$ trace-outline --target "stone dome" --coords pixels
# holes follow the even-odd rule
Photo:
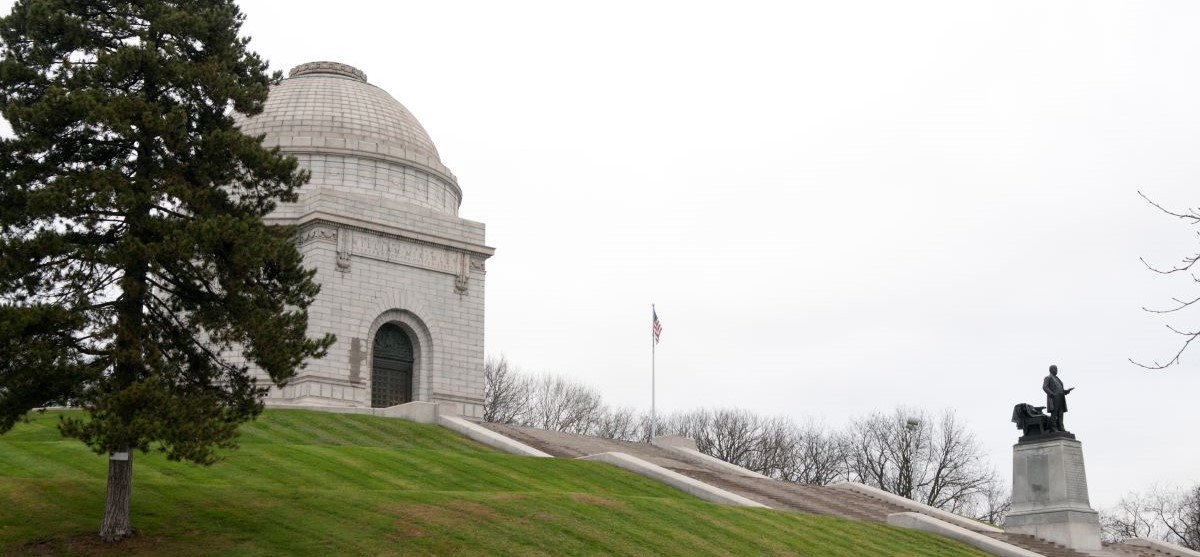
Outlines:
[[[312,172],[312,183],[323,186],[336,186],[347,179],[342,172],[352,178],[369,174],[378,193],[386,194],[388,189],[404,188],[418,180],[425,184],[425,191],[421,196],[405,195],[406,199],[424,205],[418,198],[433,199],[427,206],[456,214],[462,195],[455,177],[441,161],[437,149],[422,125],[404,106],[385,91],[367,82],[365,73],[347,64],[323,61],[302,64],[290,70],[288,77],[272,88],[261,113],[239,122],[240,130],[249,135],[264,135],[264,145],[298,156],[302,164]],[[337,176],[326,176],[327,166],[339,168]],[[364,173],[361,166],[370,165],[370,171]],[[353,161],[333,164],[329,161]]]

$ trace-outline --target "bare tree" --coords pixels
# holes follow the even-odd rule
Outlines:
[[[1200,484],[1196,484],[1184,497],[1178,516],[1177,532],[1182,545],[1194,550],[1200,550]]]
[[[789,466],[780,470],[780,479],[810,485],[827,485],[848,479],[846,444],[843,435],[812,422],[807,422],[804,426],[795,428],[791,446],[791,458]]]
[[[758,417],[751,412],[739,409],[719,409],[713,412],[711,424],[711,435],[713,442],[711,455],[726,461],[752,469],[756,468],[754,460],[757,456],[762,426]]]
[[[899,407],[891,415],[878,413],[853,421],[846,435],[846,453],[850,476],[860,482],[951,512],[978,514],[988,507],[987,500],[989,492],[996,489],[999,482],[997,472],[986,463],[982,448],[971,433],[965,430],[949,410],[934,420],[926,411],[907,411]]]
[[[1114,508],[1101,512],[1102,533],[1107,541],[1116,541],[1136,537],[1154,538],[1178,544],[1191,549],[1200,550],[1200,484],[1186,490],[1155,487],[1143,493],[1132,492],[1123,497]]]
[[[748,411],[737,409],[703,409],[671,414],[662,421],[662,429],[695,440],[698,451],[777,479],[816,485],[824,485],[846,479],[846,463],[842,438],[838,433],[819,427],[811,422],[804,427],[797,426],[792,420],[782,417],[765,418]]]
[[[1011,492],[1007,484],[1002,482],[996,482],[986,491],[974,510],[968,512],[967,515],[998,527],[1002,526],[1011,508],[1012,500]]]
[[[531,380],[513,369],[503,355],[498,358],[488,357],[485,364],[484,420],[488,422],[508,424],[520,422],[522,417],[528,414],[531,394]]]
[[[520,425],[625,440],[640,440],[644,435],[642,430],[649,428],[645,418],[631,408],[611,409],[605,406],[598,391],[579,382],[553,375],[533,376],[522,373],[502,357],[488,357],[485,364],[484,420],[488,422]]]
[[[601,396],[598,391],[581,383],[560,376],[546,375],[534,380],[528,416],[523,424],[543,429],[581,434],[593,433],[602,415],[603,407]]]
[[[798,437],[797,429],[792,421],[784,417],[764,418],[756,416],[757,426],[757,435],[745,467],[771,477],[782,479],[783,470],[795,468],[795,453],[793,449]]]
[[[698,451],[714,457],[714,443],[713,433],[711,429],[712,415],[708,410],[701,409],[691,411],[674,413],[661,420],[659,426],[659,432],[668,432],[692,439],[696,444]]]
[[[915,452],[928,446],[927,433],[925,441],[920,438],[923,432],[929,431],[927,419],[920,419],[925,428],[906,428],[907,413],[898,408],[892,416],[878,413],[852,421],[847,431],[847,463],[851,477],[858,481],[910,499],[917,499],[914,484],[915,464],[919,459]]]
[[[1102,536],[1106,542],[1117,542],[1127,539],[1140,537],[1145,538],[1154,537],[1154,526],[1148,515],[1142,511],[1148,505],[1143,501],[1146,495],[1131,492],[1122,497],[1114,507],[1100,512],[1100,519]]]
[[[774,458],[775,449],[768,449],[763,438],[767,421],[751,412],[740,409],[701,409],[669,415],[661,425],[661,431],[670,432],[694,439],[699,451],[722,460],[756,471],[762,471],[768,459]],[[769,450],[773,456],[765,455]]]
[[[1154,490],[1145,509],[1161,532],[1160,538],[1193,549],[1200,549],[1200,484],[1189,490]]]
[[[939,427],[929,451],[929,460],[920,476],[918,488],[923,495],[926,504],[956,512],[969,510],[980,495],[985,496],[998,482],[997,474],[985,460],[983,451],[972,432],[967,431],[951,412],[945,412],[941,417]]]
[[[1130,362],[1147,369],[1160,370],[1180,363],[1180,358],[1190,344],[1200,336],[1200,328],[1193,327],[1181,328],[1171,324],[1166,324],[1169,330],[1183,339],[1179,348],[1172,357],[1164,362],[1154,361],[1150,363],[1143,363],[1131,358]],[[1151,264],[1142,257],[1141,262],[1153,272],[1165,275],[1178,274],[1189,275],[1195,283],[1200,283],[1200,278],[1195,269],[1200,258],[1200,251],[1185,256],[1179,263],[1165,267],[1159,267]],[[1138,193],[1149,203],[1164,213],[1193,226],[1200,225],[1200,209],[1189,209],[1185,212],[1178,212],[1166,209],[1139,191]],[[1170,305],[1156,309],[1142,307],[1145,311],[1158,314],[1167,314],[1179,312],[1200,302],[1200,297],[1172,297]]]
[[[643,436],[648,434],[648,423],[643,426],[642,419],[634,409],[626,407],[614,409],[602,408],[599,414],[599,418],[595,426],[594,435],[604,438],[631,441],[641,440]]]

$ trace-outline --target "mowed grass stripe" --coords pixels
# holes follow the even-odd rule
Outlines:
[[[0,444],[0,475],[14,477],[78,479],[90,479],[104,476],[106,472],[106,462],[77,440],[60,440],[54,443],[25,441]]]
[[[485,447],[442,428],[435,428],[402,420],[386,419],[354,414],[331,414],[332,419],[315,422],[304,417],[311,412],[297,410],[269,410],[258,419],[243,426],[240,442],[246,444],[256,443],[343,446],[369,446],[420,449],[489,452]]]
[[[340,415],[338,419],[321,421],[319,425],[298,419],[294,415],[296,411],[285,411],[265,415],[254,422],[248,424],[243,428],[242,437],[246,440],[260,428],[267,438],[275,438],[284,444],[319,445],[358,445],[368,441],[368,437],[359,433],[351,435],[333,433],[339,423],[355,419],[355,415]],[[369,441],[373,444],[377,441]]]
[[[442,428],[368,416],[268,410],[258,421],[245,425],[241,448],[210,468],[168,461],[162,454],[135,455],[133,520],[143,535],[116,548],[88,543],[97,527],[104,498],[105,461],[78,442],[59,438],[55,413],[40,415],[0,440],[0,555],[170,555],[174,557],[288,555],[767,555],[980,557],[982,553],[923,533],[823,517],[711,505],[658,483],[596,462],[520,457],[493,452]]]
[[[59,442],[63,439],[58,429],[59,419],[65,413],[56,411],[33,411],[28,416],[28,420],[4,435],[4,439],[11,442]]]
[[[337,445],[349,445],[382,447],[395,446],[418,439],[424,440],[425,436],[413,435],[411,431],[399,430],[395,428],[382,427],[379,421],[354,415],[346,415],[343,419],[332,421],[326,431],[332,438],[322,444]],[[435,444],[422,442],[415,446],[408,443],[405,448],[437,448]],[[303,416],[297,416],[287,422],[293,427],[303,423]],[[267,419],[273,419],[276,415],[272,415]]]

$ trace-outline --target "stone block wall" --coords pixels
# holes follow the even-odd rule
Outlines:
[[[477,418],[483,411],[484,296],[485,272],[482,258],[463,252],[424,245],[388,235],[325,223],[311,223],[302,229],[300,246],[307,266],[317,269],[316,279],[323,289],[310,309],[309,333],[314,336],[330,332],[339,337],[324,359],[312,361],[288,386],[272,395],[290,402],[325,405],[370,405],[372,347],[375,333],[384,323],[399,322],[414,342],[417,354],[413,396],[418,400],[451,404],[461,414]],[[385,261],[379,253],[369,257],[352,251],[347,258],[339,258],[339,236],[353,235],[364,244],[383,242],[396,250],[410,249],[408,253],[441,252],[446,257],[423,261]],[[451,262],[465,257],[465,285],[461,275],[423,267]]]
[[[384,197],[390,200],[403,201],[450,215],[456,215],[460,204],[461,196],[458,186],[428,172],[386,160],[333,154],[310,153],[297,153],[296,157],[301,166],[311,172],[310,182],[301,189],[301,194],[320,189],[332,190],[354,195]]]

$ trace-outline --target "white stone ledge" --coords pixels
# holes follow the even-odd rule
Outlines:
[[[353,227],[368,231],[392,235],[398,239],[409,239],[435,246],[451,247],[477,256],[490,257],[495,254],[495,248],[483,245],[481,237],[459,238],[435,235],[417,231],[405,226],[405,223],[387,222],[361,214],[357,217],[349,217],[331,212],[329,207],[323,207],[296,211],[294,215],[271,214],[269,224],[305,225],[320,222]],[[332,210],[349,212],[353,209],[340,209],[335,206]]]
[[[264,402],[265,407],[269,409],[291,409],[317,411],[330,413],[351,414],[371,415],[382,416],[377,410],[383,410],[367,407],[357,407],[336,405],[310,404],[285,402],[273,401],[267,398]]]
[[[428,424],[435,424],[439,412],[437,403],[417,401],[385,408],[379,408],[335,405],[280,402],[268,400],[264,402],[266,408],[275,409],[291,409],[317,411],[331,413],[369,415],[380,417],[397,418]]]
[[[495,449],[512,454],[535,457],[552,458],[551,455],[490,430],[475,423],[456,416],[438,415],[436,424],[461,434],[480,443]]]
[[[382,413],[376,414],[391,418],[398,418],[425,424],[437,424],[438,416],[446,410],[440,408],[440,404],[429,402],[415,401],[399,405],[378,409]]]
[[[1011,532],[1023,527],[1060,523],[1069,523],[1083,525],[1089,525],[1093,529],[1099,528],[1099,515],[1097,511],[1089,509],[1083,510],[1073,507],[1056,507],[1043,510],[1032,511],[1010,512],[1006,516],[1004,524],[1006,530]]]
[[[1161,552],[1171,557],[1200,557],[1200,552],[1195,551],[1172,543],[1156,540],[1144,538],[1134,538],[1123,541],[1120,545],[1127,545],[1148,548]]]
[[[980,533],[916,512],[902,512],[888,515],[886,523],[897,527],[920,530],[943,536],[966,544],[993,555],[1001,557],[1043,557],[1039,554],[992,538]]]
[[[606,452],[578,458],[584,460],[603,462],[643,476],[683,491],[706,501],[720,504],[750,507],[767,508],[767,506],[745,497],[705,483],[624,453],[616,452]]]
[[[721,472],[734,474],[746,477],[763,478],[769,478],[764,475],[708,455],[696,450],[694,441],[684,437],[672,435],[655,438],[651,443],[680,457],[689,462],[717,470]]]
[[[857,482],[844,482],[833,487],[851,491],[887,502],[904,508],[908,510],[930,516],[940,521],[945,522],[977,532],[991,532],[998,533],[1004,530],[934,507],[927,505]]]

